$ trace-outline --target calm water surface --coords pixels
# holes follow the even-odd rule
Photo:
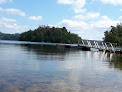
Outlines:
[[[122,55],[110,54],[112,55],[106,54],[102,52],[95,52],[85,51],[70,49],[58,48],[55,46],[46,45],[23,42],[7,41],[0,41],[0,92],[122,92]]]

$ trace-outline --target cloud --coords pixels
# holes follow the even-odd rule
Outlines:
[[[120,16],[119,19],[122,19],[122,16]]]
[[[30,16],[29,19],[34,20],[40,20],[41,21],[42,20],[42,16]]]
[[[119,10],[122,11],[122,9]]]
[[[61,4],[65,4],[72,5],[72,7],[75,13],[79,13],[87,11],[85,10],[87,9],[82,9],[84,6],[86,2],[85,0],[58,0],[58,3]]]
[[[63,4],[71,4],[75,1],[73,0],[58,0],[58,3]]]
[[[117,23],[119,23],[120,21],[114,21],[114,20],[112,20],[106,16],[103,16],[101,17],[101,20],[98,21],[92,22],[91,26],[94,28],[98,29],[98,30],[101,30],[102,29],[102,30],[105,30],[106,32],[107,28],[109,28],[112,25],[112,26],[116,26]],[[105,29],[106,29],[106,30]]]
[[[0,19],[0,31],[4,33],[20,33],[24,31],[28,28],[28,26],[18,25],[17,26],[16,21],[17,20],[3,17],[1,18]]]
[[[100,15],[100,13],[89,12],[85,14],[85,16],[81,14],[79,15],[74,16],[75,19],[77,19],[87,20],[92,19],[97,19]]]
[[[79,34],[83,39],[87,39],[102,40],[102,39],[104,36],[104,32],[107,30],[109,30],[110,26],[117,26],[115,25],[121,21],[118,21],[112,20],[107,16],[100,16],[102,15],[98,12],[89,12],[85,9],[83,9],[86,3],[86,0],[58,0],[58,3],[61,4],[71,5],[73,10],[74,10],[75,13],[81,13],[78,15],[76,15],[72,18],[74,19],[68,20],[70,19],[65,19],[58,23],[57,26],[61,27],[65,27],[70,31],[73,33]],[[121,5],[122,4],[122,0],[100,0],[101,2],[111,4],[117,5]],[[92,0],[92,3],[96,1],[98,0]],[[122,11],[121,8],[120,11]]]
[[[122,0],[99,0],[102,2],[108,4],[118,5],[122,5]]]
[[[59,24],[58,24],[60,27],[64,27],[65,26],[72,29],[73,28],[73,30],[76,30],[77,31],[76,29],[85,29],[88,26],[87,23],[85,23],[84,21],[73,21],[73,20],[67,20],[67,19],[63,20],[61,22],[59,22]],[[84,27],[81,27],[84,26]],[[75,29],[74,29],[75,28]]]
[[[26,16],[26,14],[22,11],[21,10],[12,8],[4,9],[0,7],[0,12],[4,12],[8,14],[10,14],[22,16]]]
[[[102,16],[101,15],[100,20],[94,21],[90,21],[86,22],[79,20],[75,21],[77,20],[66,20],[68,19],[63,20],[57,24],[59,27],[66,27],[67,29],[73,33],[75,33],[82,37],[84,39],[98,40],[102,40],[102,39],[104,36],[104,32],[109,29],[111,25],[114,26],[116,26],[117,23],[119,23],[119,21],[116,21],[112,20],[106,16]]]
[[[8,2],[12,2],[14,0],[0,0],[0,4],[7,3]]]
[[[17,20],[13,19],[2,17],[0,20],[1,21],[5,23],[16,22],[16,21]]]

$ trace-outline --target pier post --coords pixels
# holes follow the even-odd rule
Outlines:
[[[84,41],[82,39],[83,46],[85,46]]]
[[[107,51],[108,49],[108,47],[106,43],[105,44]]]
[[[95,41],[94,40],[95,48],[97,48],[97,45]]]
[[[92,47],[91,42],[89,40],[90,47]]]
[[[112,50],[115,54],[115,49],[112,44],[111,42],[110,44],[112,48]]]
[[[99,42],[96,42],[98,50],[100,48],[99,44],[97,43]]]
[[[105,49],[105,47],[103,43],[102,41],[103,49]]]
[[[90,47],[89,41],[87,39],[88,46]]]

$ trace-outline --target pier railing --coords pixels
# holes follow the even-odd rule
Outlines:
[[[102,51],[106,52],[117,53],[122,54],[122,50],[120,47],[119,50],[116,43],[112,43],[108,42],[98,41],[84,40],[80,40],[79,39],[78,44],[57,44],[58,47],[72,48],[76,48],[86,51],[91,51],[95,49],[97,49],[94,51]]]
[[[90,47],[88,48],[93,48],[101,50],[106,50],[114,52],[116,51],[116,43],[105,42],[99,41],[94,41],[86,40],[82,40],[80,45],[83,46]]]

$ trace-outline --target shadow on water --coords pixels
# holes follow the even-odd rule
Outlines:
[[[30,51],[35,52],[40,55],[46,55],[50,54],[48,55],[52,54],[50,55],[55,54],[53,55],[59,54],[63,54],[63,55],[69,52],[71,50],[62,48],[57,48],[56,46],[50,45],[40,45],[34,44],[36,45],[30,44],[22,44],[21,46],[22,48],[26,48],[26,50]]]
[[[117,69],[122,70],[122,55],[120,54],[113,54],[107,53],[107,55],[109,59],[106,61],[109,62],[109,66],[110,68],[114,68]]]
[[[40,45],[34,44],[36,45],[32,44],[21,44],[21,48],[26,51],[31,53],[31,52],[35,54],[36,54],[36,58],[37,60],[50,61],[64,61],[66,55],[72,52],[76,52],[77,50],[68,49],[64,48],[60,48],[56,46],[52,45]]]

